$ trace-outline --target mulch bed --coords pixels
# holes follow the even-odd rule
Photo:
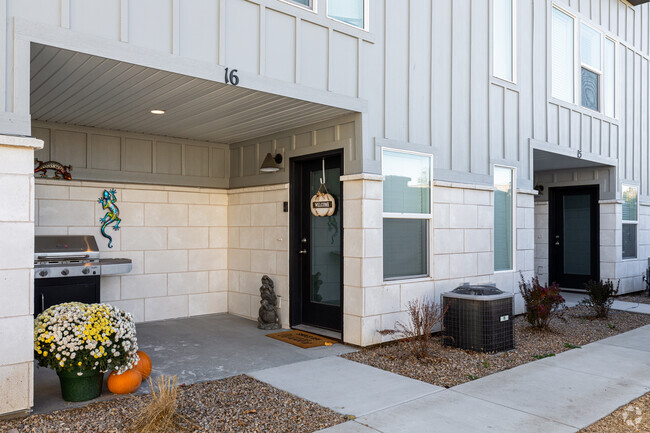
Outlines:
[[[588,427],[579,431],[579,433],[627,433],[650,432],[650,392],[636,400],[622,407],[616,411]]]
[[[393,342],[363,349],[359,352],[342,355],[344,358],[439,386],[450,387],[534,361],[541,357],[555,354],[642,326],[650,324],[650,315],[611,310],[608,320],[592,319],[590,310],[582,306],[565,309],[562,318],[553,318],[548,331],[540,331],[531,327],[522,316],[515,318],[515,349],[507,352],[487,354],[443,346],[438,338],[433,340],[429,358],[420,361],[411,355],[406,342]]]
[[[195,432],[244,432],[248,433],[313,432],[345,421],[344,417],[328,409],[275,388],[269,385],[244,375],[240,375],[216,381],[204,382],[181,387],[179,391],[179,413],[187,417],[193,425],[188,431]],[[149,400],[148,394],[121,398],[91,404],[85,407],[58,411],[48,414],[35,415],[20,419],[5,421],[0,421],[0,432],[7,432],[14,428],[21,432],[98,432],[115,433],[128,432],[133,418]]]
[[[638,292],[634,293],[621,296],[616,297],[615,300],[620,301],[638,303],[646,304],[650,304],[650,296],[648,296],[647,292]]]

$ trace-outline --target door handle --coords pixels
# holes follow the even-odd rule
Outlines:
[[[45,311],[45,304],[44,293],[41,293],[41,312]]]
[[[555,243],[556,246],[559,246],[560,244],[559,240],[558,242],[557,240]]]
[[[308,252],[306,249],[302,249],[301,251],[300,249],[298,253],[301,254],[305,255],[309,253]]]

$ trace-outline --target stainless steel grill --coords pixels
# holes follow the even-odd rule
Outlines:
[[[123,258],[100,258],[100,253],[95,240],[93,236],[36,236],[34,254],[34,311],[35,315],[52,306],[60,303],[73,301],[91,303],[100,302],[100,276],[128,273],[132,268],[132,260]]]
[[[76,236],[67,236],[35,236],[35,242],[34,259],[35,279],[99,275],[108,275],[128,273],[132,268],[132,260],[123,258],[101,258],[97,244],[93,236],[84,235]]]

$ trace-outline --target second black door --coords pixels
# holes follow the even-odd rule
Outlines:
[[[584,284],[590,280],[599,281],[599,227],[598,186],[580,186],[582,187],[551,188],[549,194],[549,281],[558,283],[562,288],[573,289],[584,289]]]

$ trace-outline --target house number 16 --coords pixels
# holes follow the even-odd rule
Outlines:
[[[225,68],[225,84],[229,84],[229,83],[235,86],[239,85],[239,78],[237,74],[236,76],[237,70],[238,69],[234,69],[229,72],[229,68]]]

